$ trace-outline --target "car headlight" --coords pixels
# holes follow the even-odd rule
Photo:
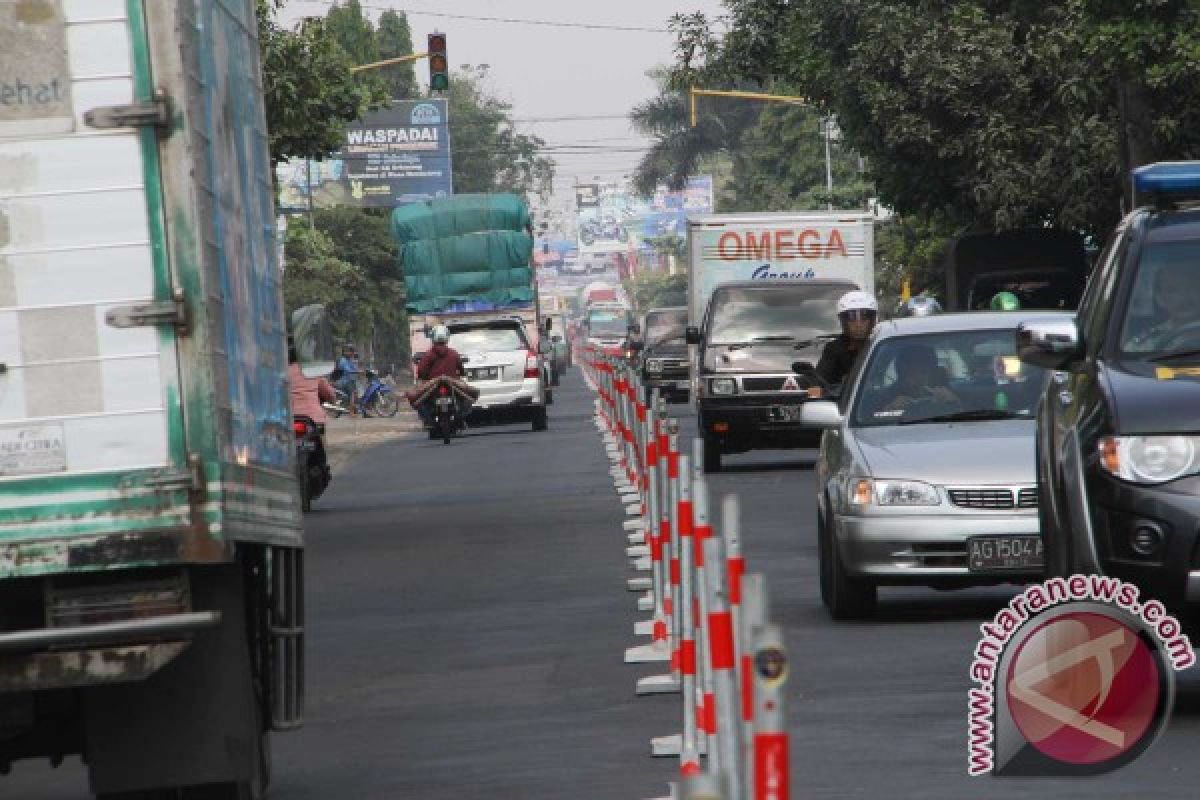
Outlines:
[[[660,359],[652,359],[647,359],[646,366],[647,372],[663,372],[663,361]]]
[[[736,381],[731,378],[717,378],[710,381],[710,390],[713,395],[732,395],[736,393]]]
[[[1156,484],[1168,482],[1190,473],[1196,472],[1200,466],[1197,461],[1197,442],[1199,437],[1167,435],[1163,436],[1110,436],[1101,438],[1098,444],[1101,465],[1107,472],[1123,480],[1145,484]]]
[[[874,505],[885,506],[928,506],[939,505],[941,501],[937,489],[932,485],[917,481],[899,480],[874,480],[865,478],[854,481],[850,498],[851,504],[858,506]]]

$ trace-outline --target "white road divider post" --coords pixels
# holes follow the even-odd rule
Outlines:
[[[744,754],[745,785],[749,792],[755,785],[754,736],[754,725],[756,712],[754,647],[759,631],[768,624],[769,606],[765,575],[758,573],[743,575],[741,583],[742,594],[740,608],[739,641],[738,648],[741,655],[741,707],[742,711],[741,738],[742,750]]]
[[[710,747],[716,730],[716,720],[714,712],[714,688],[710,654],[711,644],[707,622],[709,618],[709,596],[706,577],[709,570],[706,560],[705,541],[714,536],[709,511],[709,497],[706,477],[703,471],[704,443],[702,438],[694,438],[693,443],[692,477],[693,490],[694,542],[694,556],[696,612],[696,634],[698,653],[698,687],[697,708],[698,726],[709,748],[709,767],[714,767],[720,755]]]
[[[694,559],[691,513],[691,481],[690,458],[685,452],[678,456],[679,474],[684,477],[678,481],[680,518],[678,537],[678,562],[680,566],[680,593],[677,605],[679,609],[680,637],[679,659],[683,700],[682,746],[680,756],[680,772],[684,777],[700,773],[698,730],[696,714],[696,650],[695,633],[696,627],[693,579],[695,573],[692,567]]]
[[[713,770],[724,775],[727,783],[727,790],[731,798],[744,798],[743,779],[744,775],[739,693],[736,681],[737,643],[734,634],[733,614],[729,601],[728,581],[721,537],[712,537],[705,541],[705,557],[707,569],[707,593],[709,601],[708,628],[711,642],[710,655],[714,686],[716,742],[713,750],[719,755]],[[738,525],[738,499],[735,494],[724,497],[721,528]]]
[[[785,723],[785,711],[784,690],[789,670],[782,628],[774,623],[760,627],[755,635],[753,657],[755,689],[754,771],[755,775],[754,800],[790,800],[789,750],[789,739]]]

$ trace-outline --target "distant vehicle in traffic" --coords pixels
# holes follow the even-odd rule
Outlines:
[[[523,421],[531,422],[534,431],[542,431],[548,428],[547,403],[547,375],[541,356],[530,342],[521,319],[492,319],[477,321],[447,323],[450,333],[449,345],[463,356],[466,364],[466,380],[481,393],[467,414],[466,421],[473,426],[485,424],[500,424]]]
[[[810,402],[800,410],[805,423],[826,429],[816,467],[818,548],[821,598],[833,617],[843,619],[864,616],[876,606],[878,585],[926,585],[944,589],[983,583],[1026,580],[1042,575],[1043,550],[1038,521],[1038,492],[1034,464],[1035,409],[1048,373],[1037,367],[1022,364],[1016,356],[1014,335],[1019,319],[1013,314],[987,312],[907,318],[881,323],[838,401]]]
[[[997,293],[1008,292],[1016,296],[1022,309],[1072,310],[1077,307],[1087,279],[1089,266],[1083,239],[1079,234],[1061,230],[1040,228],[963,236],[953,240],[947,248],[945,264],[947,310],[986,310]]]
[[[644,316],[641,322],[637,348],[639,366],[643,384],[647,391],[658,390],[669,400],[687,400],[690,390],[690,371],[686,339],[687,307],[651,308]]]
[[[1146,166],[1135,172],[1134,185],[1140,199],[1148,203],[1125,217],[1102,252],[1077,314],[1026,321],[1018,332],[1019,353],[1026,362],[1060,371],[1041,399],[1038,420],[1037,463],[1048,574],[1097,573],[1125,579],[1175,609],[1200,604],[1200,374],[1200,170],[1200,161]]]
[[[621,304],[613,303],[598,303],[589,307],[582,324],[582,333],[585,343],[607,354],[619,356],[624,355],[624,346],[630,325],[633,321],[632,315],[628,308]]]

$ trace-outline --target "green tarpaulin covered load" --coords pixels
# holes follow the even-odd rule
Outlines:
[[[530,263],[533,246],[528,209],[520,198],[511,194],[458,196],[403,206],[392,212],[392,232],[400,246],[410,311],[418,313],[488,309],[526,305],[534,301],[533,278]]]

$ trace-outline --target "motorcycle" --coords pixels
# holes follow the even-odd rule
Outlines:
[[[362,416],[394,417],[399,411],[399,399],[396,395],[394,385],[389,378],[381,378],[375,370],[368,368],[365,372],[367,386],[353,406]],[[350,398],[343,389],[335,387],[337,410],[331,410],[335,417],[339,417],[351,407]]]
[[[300,487],[302,512],[308,513],[311,509],[312,501],[318,498],[330,484],[332,476],[328,463],[323,440],[324,427],[307,416],[294,416],[293,423],[296,445],[296,473]]]
[[[429,412],[429,439],[441,438],[444,444],[449,444],[452,437],[466,428],[465,420],[467,411],[478,395],[478,391],[463,382],[443,376],[430,380],[413,399],[414,405],[428,404]]]

